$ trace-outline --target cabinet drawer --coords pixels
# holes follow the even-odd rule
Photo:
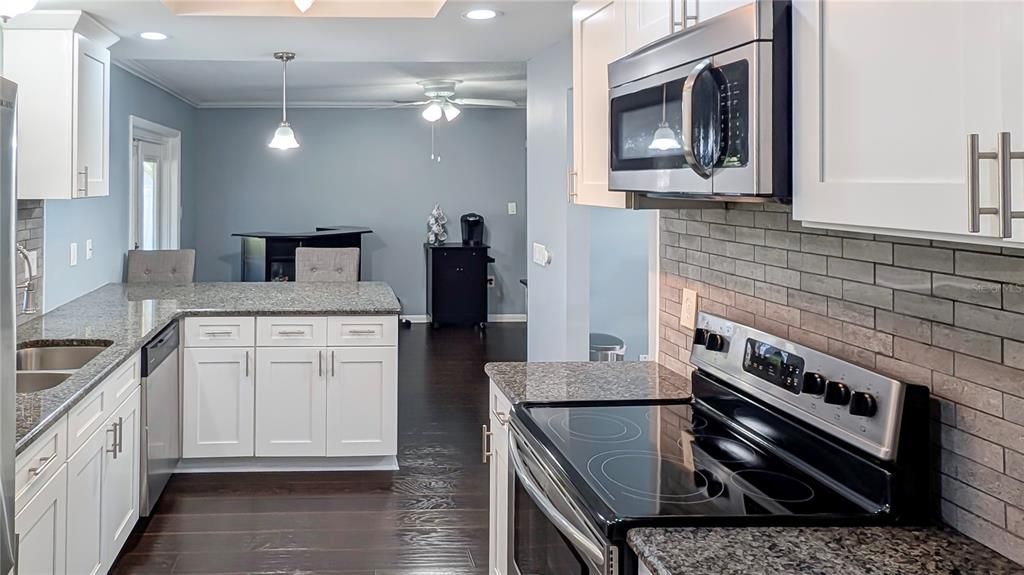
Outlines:
[[[325,347],[327,343],[327,317],[257,317],[257,346],[268,347]]]
[[[185,347],[250,347],[255,345],[255,317],[194,317],[185,319]]]
[[[73,455],[112,412],[123,403],[140,384],[140,354],[137,353],[120,366],[87,396],[72,408],[68,415],[67,432],[67,454]]]
[[[328,321],[328,346],[397,346],[397,316],[353,316],[351,317],[331,317]]]
[[[16,458],[15,473],[15,513],[19,513],[25,505],[40,490],[65,462],[67,455],[67,416],[64,416]]]

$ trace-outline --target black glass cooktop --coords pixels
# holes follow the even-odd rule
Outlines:
[[[539,437],[583,498],[592,515],[611,530],[618,524],[665,524],[664,518],[674,518],[674,525],[729,524],[771,524],[814,523],[808,519],[818,516],[833,522],[842,517],[857,517],[859,523],[874,513],[777,456],[760,441],[727,425],[701,403],[651,404],[594,404],[527,405],[525,418],[533,436]],[[770,435],[778,429],[765,429]]]

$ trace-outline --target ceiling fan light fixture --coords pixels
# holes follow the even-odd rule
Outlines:
[[[422,112],[421,114],[424,120],[432,123],[438,121],[444,113],[442,105],[436,101],[432,101]]]
[[[313,4],[315,0],[293,0],[294,3],[301,13],[306,13]]]
[[[456,106],[450,102],[445,102],[442,107],[446,121],[450,122],[455,120],[461,114],[461,110]]]
[[[0,0],[0,20],[6,22],[10,19],[19,15],[33,10],[36,6],[38,0]]]
[[[294,131],[287,122],[282,122],[274,133],[273,138],[269,144],[270,148],[283,150],[300,148],[300,146],[295,137]]]

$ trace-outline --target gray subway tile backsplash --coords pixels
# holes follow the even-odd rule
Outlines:
[[[662,212],[661,350],[659,360],[675,369],[688,370],[690,331],[680,325],[680,289],[690,287],[700,294],[700,309],[747,323],[900,379],[930,387],[937,403],[935,426],[942,506],[935,510],[963,532],[1024,564],[1024,250],[809,228],[791,219],[788,206],[729,204],[729,209],[667,210]]]

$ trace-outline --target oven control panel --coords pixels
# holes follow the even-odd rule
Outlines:
[[[701,312],[697,319],[693,346],[690,351],[690,364],[737,388],[882,459],[894,459],[906,386],[900,382],[813,349],[726,319]]]
[[[791,352],[779,348],[753,338],[747,338],[743,361],[743,370],[793,394],[800,394],[802,387],[802,381],[805,363],[803,358]]]

